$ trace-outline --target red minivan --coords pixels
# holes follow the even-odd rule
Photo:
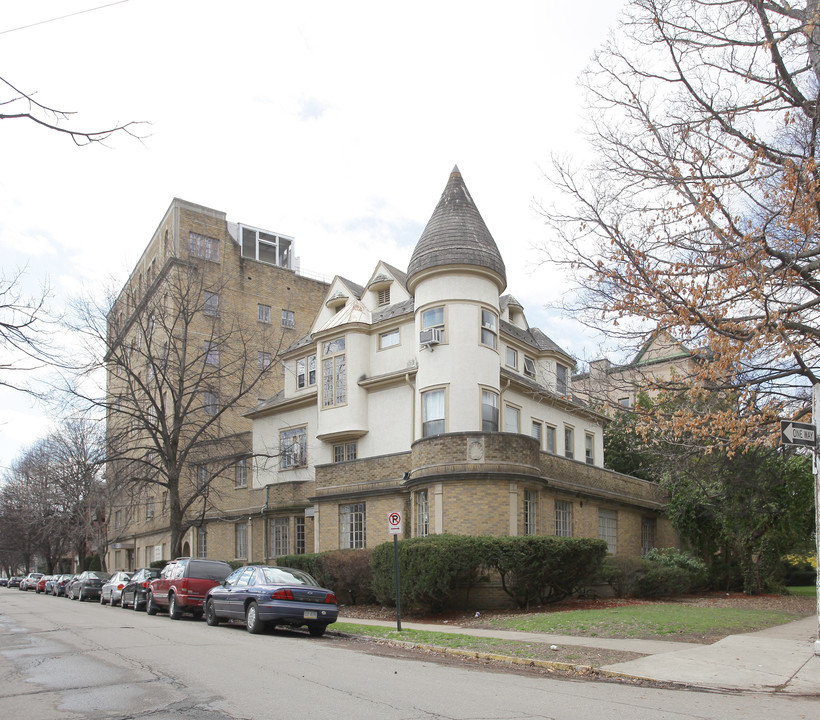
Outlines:
[[[172,619],[179,619],[184,612],[191,613],[196,618],[202,618],[205,595],[210,588],[223,582],[232,571],[231,566],[226,562],[201,558],[184,557],[170,561],[162,571],[160,577],[150,583],[146,601],[146,614],[153,615],[160,611],[167,612]]]

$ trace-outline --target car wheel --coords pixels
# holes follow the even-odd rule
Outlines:
[[[326,629],[326,625],[322,624],[313,624],[308,626],[308,631],[311,637],[320,637],[324,635]]]
[[[175,593],[169,596],[169,607],[168,611],[170,619],[176,620],[180,619],[182,615],[181,609],[179,608],[177,599]]]
[[[260,620],[258,612],[258,607],[256,602],[251,602],[246,609],[246,628],[249,633],[254,634],[259,634],[263,632],[265,628],[265,623]]]
[[[78,597],[79,602],[83,602],[85,599],[83,592],[83,590],[82,588],[79,590]]]
[[[213,600],[209,599],[206,603],[205,608],[205,613],[206,623],[210,626],[215,626],[220,624],[220,618],[216,615]]]
[[[149,615],[156,615],[158,611],[158,607],[154,604],[153,600],[153,596],[151,592],[148,592],[146,600],[146,613]],[[135,609],[136,607],[136,600],[135,602]]]
[[[106,602],[102,593],[100,595],[99,602],[101,605],[105,605],[106,603]]]

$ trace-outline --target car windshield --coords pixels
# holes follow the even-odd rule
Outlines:
[[[318,586],[318,584],[311,576],[304,572],[296,569],[272,567],[261,568],[266,583],[276,585],[303,585]]]
[[[92,579],[108,580],[110,578],[110,574],[105,572],[92,572],[89,574],[89,578]]]

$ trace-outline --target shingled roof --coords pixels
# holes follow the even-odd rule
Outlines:
[[[415,277],[424,271],[436,267],[455,265],[471,265],[488,269],[498,274],[501,292],[506,286],[506,275],[505,266],[495,242],[466,187],[457,165],[453,170],[439,202],[417,244],[408,266],[407,278],[408,288],[412,291]]]

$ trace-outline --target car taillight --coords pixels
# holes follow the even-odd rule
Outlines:
[[[143,581],[142,584],[142,586],[144,589],[148,587],[149,583],[148,581]]]
[[[117,587],[117,588],[120,592],[124,587],[124,584],[120,583]]]
[[[327,595],[324,602],[327,603],[332,604],[336,604],[337,602],[336,594],[331,592],[327,594]]]
[[[271,598],[275,600],[294,600],[292,592],[290,589],[284,588],[286,589],[280,589],[271,594]]]

